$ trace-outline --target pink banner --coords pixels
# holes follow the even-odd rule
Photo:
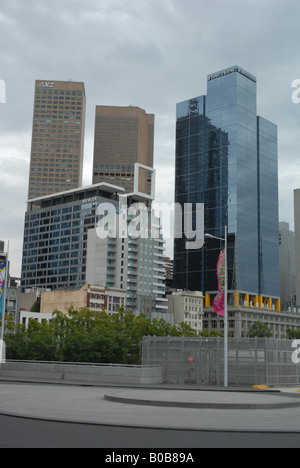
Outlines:
[[[217,296],[215,298],[213,304],[212,312],[224,317],[225,311],[224,311],[225,289],[225,271],[226,265],[225,252],[225,248],[220,254],[217,266],[218,288],[219,292]]]

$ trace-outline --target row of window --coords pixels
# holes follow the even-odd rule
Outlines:
[[[55,95],[57,95],[64,96],[62,95],[71,96],[83,96],[83,91],[79,90],[68,90],[48,89],[43,89],[37,88],[36,91],[36,95],[46,95],[47,93],[48,97],[51,95],[57,96]]]

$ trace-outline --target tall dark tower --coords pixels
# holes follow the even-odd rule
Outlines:
[[[237,298],[243,305],[245,301],[255,304],[264,301],[271,307],[280,297],[279,272],[278,171],[277,126],[257,115],[256,102],[256,78],[238,66],[235,66],[208,76],[208,86],[207,95],[185,101],[177,105],[176,164],[175,201],[183,206],[186,203],[205,203],[205,232],[218,237],[224,237],[224,228],[228,225],[228,257],[229,289],[231,296]],[[216,265],[220,251],[224,246],[221,241],[207,239],[202,250],[185,250],[185,239],[176,239],[174,250],[174,286],[179,289],[200,290],[208,296],[217,293]]]

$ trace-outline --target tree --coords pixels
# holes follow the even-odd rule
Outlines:
[[[32,306],[30,310],[32,312],[40,313],[40,301],[36,301]]]
[[[287,329],[286,333],[287,335],[287,339],[300,339],[300,330],[291,329]]]
[[[224,337],[224,334],[213,329],[210,332],[208,329],[204,329],[201,333],[200,331],[200,336],[208,338],[209,337]]]
[[[41,323],[33,319],[30,318],[28,328],[26,333],[27,339],[27,360],[54,361],[58,361],[57,350],[57,338],[53,332],[52,327],[49,325],[48,321],[44,319]]]
[[[270,329],[263,323],[259,321],[258,321],[254,323],[253,324],[248,333],[248,337],[252,338],[256,337],[259,338],[269,338],[273,337],[273,335]]]
[[[28,341],[27,336],[25,332],[25,326],[22,324],[18,324],[16,330],[14,334],[11,333],[5,334],[6,353],[7,358],[15,360],[23,360],[27,359],[27,349]]]
[[[12,359],[70,362],[111,363],[126,364],[141,364],[142,341],[143,336],[196,336],[196,331],[186,324],[172,325],[163,320],[152,320],[143,314],[136,316],[133,311],[120,309],[117,314],[109,315],[104,311],[100,312],[94,312],[87,309],[76,310],[71,307],[66,315],[55,309],[51,321],[42,320],[42,323],[31,319],[27,331],[22,326],[18,327],[16,333],[6,336],[7,352],[7,358]]]

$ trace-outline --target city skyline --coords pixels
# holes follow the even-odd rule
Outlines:
[[[91,185],[92,171],[95,105],[139,106],[156,115],[155,148],[154,155],[157,172],[157,201],[172,201],[174,197],[175,103],[205,93],[205,77],[210,73],[237,63],[259,77],[258,98],[259,106],[258,113],[278,124],[279,147],[280,220],[289,222],[293,229],[293,189],[300,187],[300,173],[298,161],[299,145],[298,139],[300,106],[292,102],[293,81],[300,78],[297,60],[298,55],[297,46],[300,33],[297,22],[300,6],[290,1],[247,2],[241,7],[233,0],[225,3],[219,0],[206,4],[193,0],[187,3],[180,0],[149,1],[126,3],[115,0],[99,2],[92,0],[74,3],[71,12],[67,1],[27,0],[26,4],[18,0],[12,2],[3,0],[0,14],[2,53],[1,83],[6,83],[5,103],[0,103],[0,153],[2,173],[2,213],[6,221],[1,230],[1,240],[10,241],[10,255],[13,275],[20,274],[23,226],[28,184],[32,122],[33,85],[35,80],[47,77],[85,82],[87,98],[87,113],[83,185]],[[220,13],[216,20],[215,10]],[[285,41],[279,39],[283,34]]]

